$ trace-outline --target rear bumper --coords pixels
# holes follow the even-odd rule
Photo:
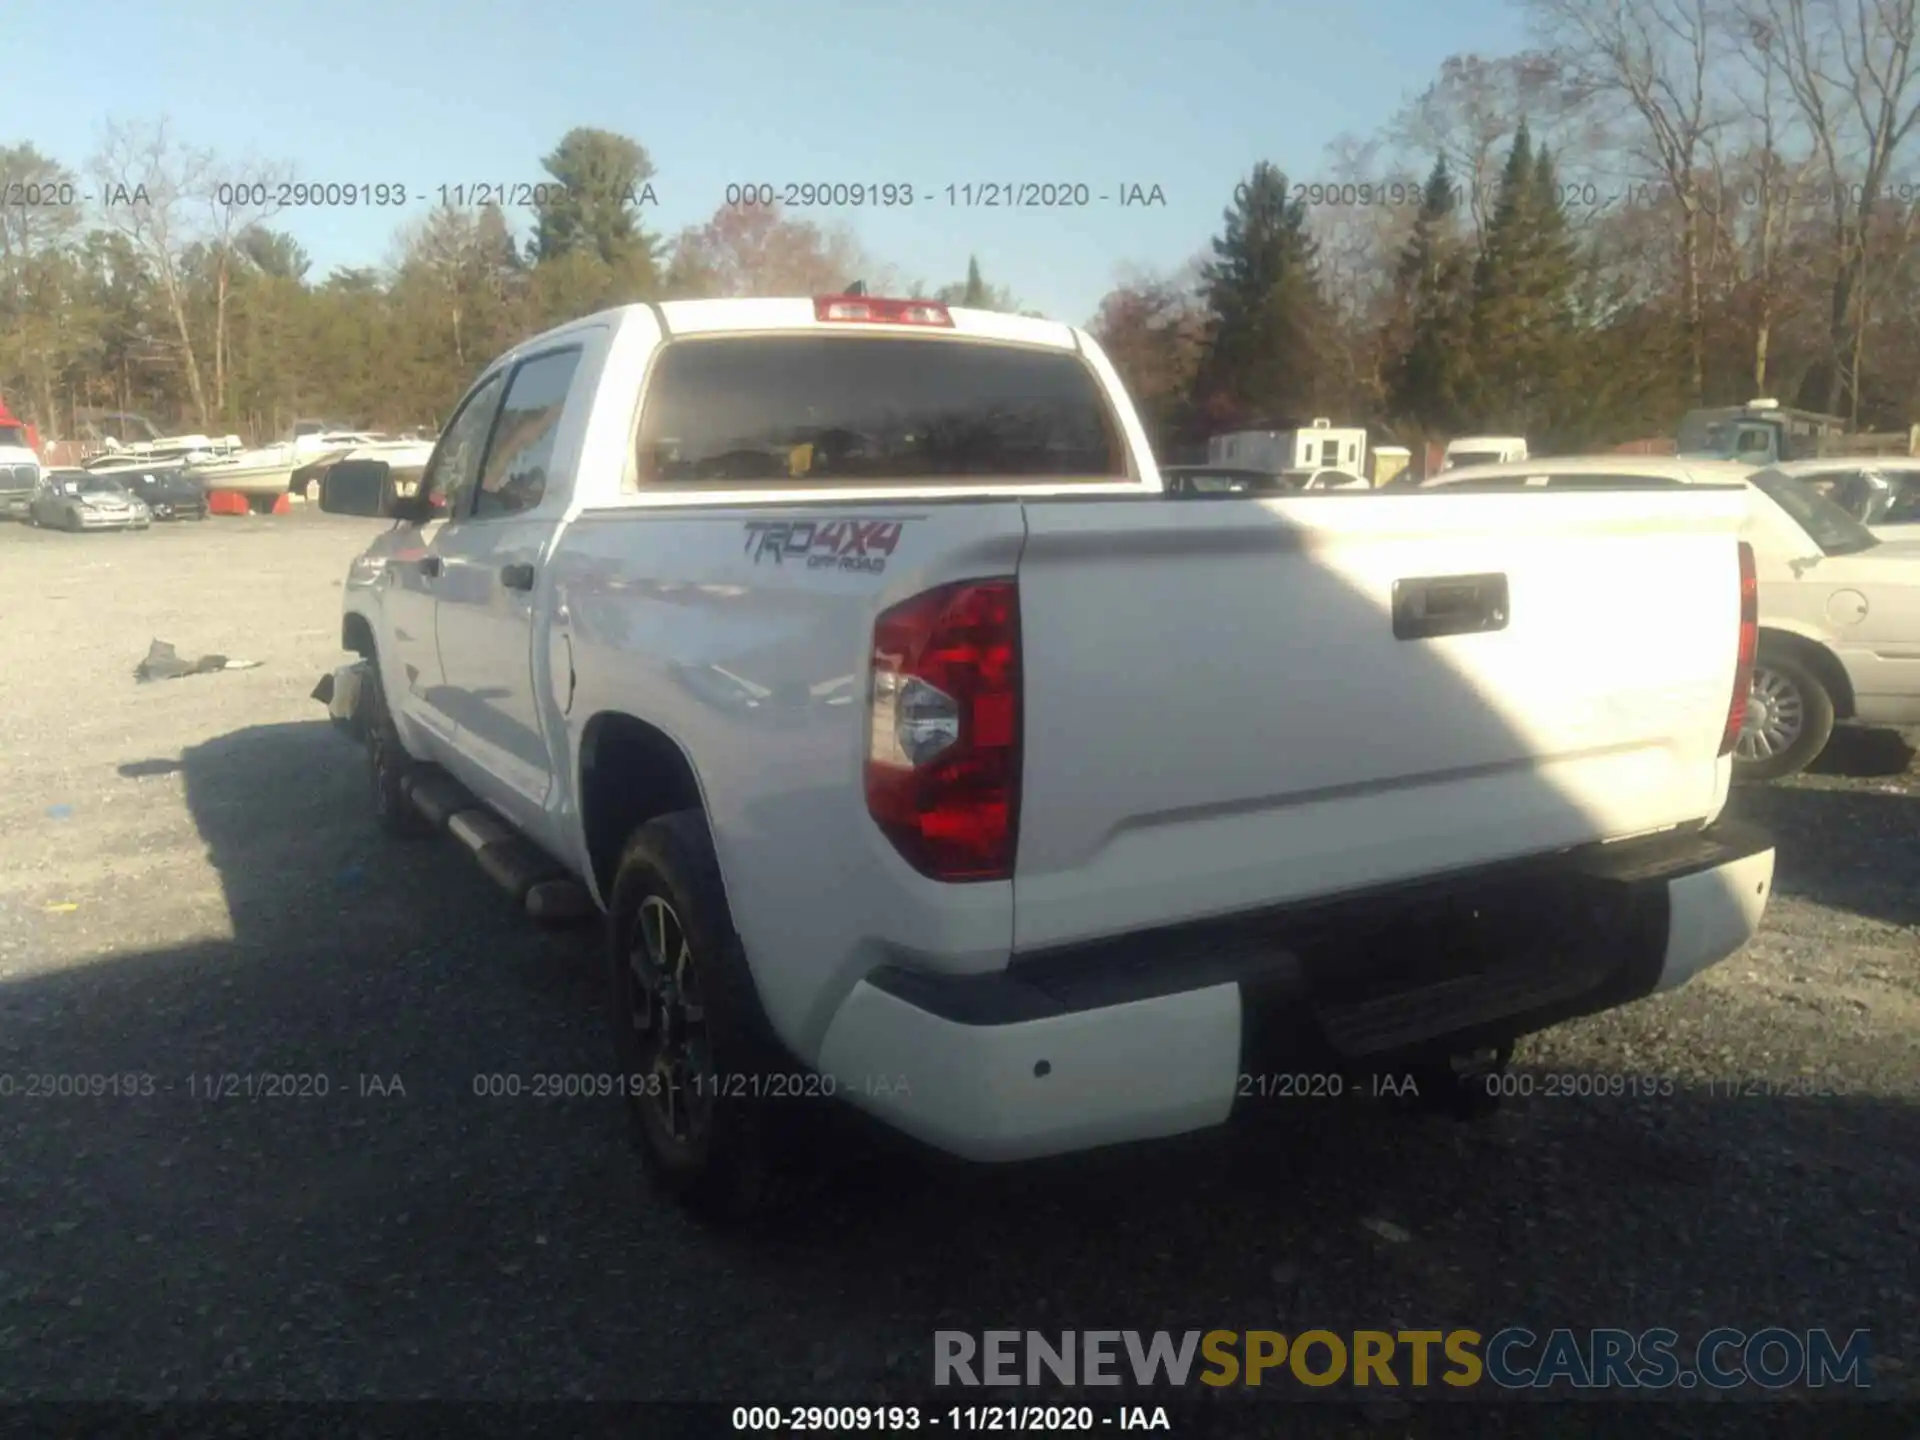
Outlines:
[[[12,519],[22,519],[26,516],[31,500],[31,492],[0,492],[0,516]]]
[[[836,1092],[921,1140],[972,1160],[1014,1160],[1196,1130],[1228,1121],[1248,1076],[1385,1070],[1491,1045],[1675,987],[1745,946],[1758,928],[1772,883],[1773,842],[1751,827],[1724,824],[1706,832],[1661,836],[1275,915],[1181,927],[1015,960],[992,975],[955,977],[885,966],[857,984],[830,1024],[817,1069],[834,1077]]]

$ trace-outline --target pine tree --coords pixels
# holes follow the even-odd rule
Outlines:
[[[1538,418],[1532,422],[1548,435],[1562,432],[1584,409],[1588,399],[1577,370],[1582,348],[1578,343],[1577,297],[1582,277],[1551,154],[1543,146],[1535,157],[1526,237],[1527,293],[1530,304],[1529,358],[1538,401]]]
[[[1196,379],[1195,400],[1220,425],[1255,419],[1296,419],[1312,412],[1319,384],[1319,349],[1327,312],[1318,277],[1318,247],[1309,231],[1303,201],[1290,201],[1287,177],[1268,162],[1260,162],[1236,193],[1234,206],[1224,213],[1225,231],[1212,242],[1214,257],[1202,270],[1210,338]]]
[[[1388,402],[1393,415],[1414,421],[1423,431],[1456,432],[1463,423],[1461,410],[1472,346],[1467,287],[1469,272],[1455,220],[1459,197],[1444,157],[1439,157],[1429,177],[1412,234],[1400,260],[1396,279],[1404,328],[1404,346],[1387,373]]]
[[[934,294],[933,298],[948,305],[1008,313],[1020,312],[1021,307],[1010,289],[985,283],[977,258],[970,255],[967,276],[964,282],[940,287]]]
[[[1570,364],[1573,353],[1575,257],[1550,155],[1543,150],[1536,156],[1524,122],[1515,136],[1481,254],[1474,268],[1472,310],[1473,374],[1469,411],[1474,427],[1542,437],[1565,416],[1570,400]]]
[[[966,281],[961,302],[962,307],[983,308],[988,304],[990,297],[976,257],[970,256]]]

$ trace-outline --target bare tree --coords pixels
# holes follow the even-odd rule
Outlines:
[[[1719,203],[1722,188],[1710,167],[1713,136],[1726,122],[1722,89],[1713,82],[1719,36],[1706,0],[1529,0],[1529,5],[1551,42],[1566,78],[1595,98],[1609,97],[1624,105],[1638,124],[1628,150],[1672,198],[1693,403],[1700,404],[1705,390],[1705,336],[1702,264],[1709,209]]]
[[[1311,225],[1319,248],[1321,281],[1329,302],[1330,333],[1324,337],[1324,352],[1333,374],[1327,376],[1343,406],[1377,415],[1385,400],[1386,335],[1397,258],[1417,215],[1417,206],[1405,202],[1421,194],[1421,176],[1406,172],[1382,172],[1384,142],[1341,135],[1327,144],[1321,180],[1305,186]]]
[[[228,304],[239,236],[251,227],[262,224],[279,212],[280,182],[288,175],[285,167],[249,162],[232,165],[217,164],[207,157],[197,196],[206,214],[204,233],[211,252],[215,297],[213,347],[213,408],[216,414],[225,416],[229,365]]]
[[[1849,381],[1858,335],[1866,321],[1861,304],[1878,213],[1896,157],[1920,118],[1920,53],[1916,53],[1920,0],[1746,0],[1751,39],[1774,53],[1820,161],[1834,249],[1828,322],[1829,362],[1825,410],[1838,414],[1844,399],[1856,416],[1860,397]]]
[[[470,211],[441,205],[400,233],[391,267],[398,277],[413,271],[428,283],[444,310],[450,329],[451,353],[456,366],[463,370],[482,357],[473,355],[473,321],[479,316],[497,313],[507,302],[517,263],[515,243],[503,213],[496,205]]]
[[[670,287],[684,292],[728,296],[772,296],[832,293],[859,278],[866,281],[870,293],[888,293],[897,287],[897,277],[868,254],[851,230],[841,226],[823,228],[803,219],[787,218],[778,206],[757,207],[722,206],[705,225],[686,229],[677,240],[669,271]]]
[[[1395,146],[1412,153],[1405,168],[1423,177],[1435,156],[1443,157],[1457,180],[1476,241],[1482,238],[1497,197],[1497,180],[1518,126],[1525,119],[1536,143],[1547,143],[1565,158],[1591,147],[1583,142],[1592,140],[1582,92],[1568,84],[1557,57],[1536,52],[1490,59],[1474,54],[1450,56],[1442,65],[1439,78],[1400,111],[1389,128]],[[1561,180],[1571,178],[1571,171],[1563,167]]]
[[[1808,149],[1791,161],[1784,152],[1783,104],[1789,103],[1778,54],[1764,27],[1755,33],[1752,20],[1736,11],[1727,18],[1737,33],[1733,52],[1747,72],[1748,83],[1735,83],[1732,90],[1743,119],[1740,129],[1748,143],[1738,168],[1722,155],[1716,139],[1716,170],[1723,176],[1722,203],[1713,213],[1717,240],[1727,250],[1736,288],[1751,305],[1753,330],[1752,378],[1754,395],[1768,395],[1772,344],[1781,306],[1788,293],[1781,271],[1789,231],[1805,212],[1802,203],[1818,158]]]
[[[99,203],[106,226],[123,235],[151,265],[178,333],[182,366],[200,426],[211,424],[209,400],[193,341],[180,255],[195,239],[190,211],[195,196],[205,193],[212,166],[211,155],[175,143],[165,119],[149,125],[110,124],[92,165],[100,187]]]

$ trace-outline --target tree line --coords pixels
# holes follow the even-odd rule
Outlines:
[[[49,436],[70,434],[84,411],[141,412],[164,426],[272,439],[302,416],[387,428],[437,425],[486,361],[529,335],[600,308],[641,299],[827,293],[864,278],[872,293],[903,293],[1014,311],[1019,302],[971,263],[966,278],[937,288],[907,278],[867,253],[850,230],[793,219],[772,206],[723,207],[707,222],[666,238],[649,224],[655,166],[644,146],[627,136],[583,127],[567,133],[540,162],[554,183],[527,186],[531,226],[521,241],[500,203],[442,203],[397,233],[387,263],[314,275],[310,256],[285,228],[275,200],[300,191],[286,166],[237,165],[179,142],[165,122],[113,126],[80,173],[26,144],[0,149],[0,396]]]
[[[1527,0],[1535,45],[1508,57],[1455,56],[1374,135],[1338,139],[1311,177],[1260,161],[1233,190],[1211,243],[1178,271],[1125,276],[1091,320],[1166,454],[1183,453],[1220,429],[1333,417],[1408,443],[1470,431],[1521,433],[1540,446],[1581,447],[1670,433],[1685,409],[1766,395],[1882,429],[1920,420],[1920,196],[1911,137],[1920,113],[1919,0]],[[28,144],[0,149],[0,183],[9,202],[0,212],[0,394],[55,434],[83,408],[140,411],[197,429],[271,437],[300,415],[390,427],[437,424],[483,362],[529,334],[598,308],[637,299],[824,293],[863,277],[871,290],[1018,311],[1020,300],[980,274],[935,287],[868,253],[853,230],[741,205],[668,237],[651,223],[653,160],[638,140],[598,129],[569,131],[540,162],[555,184],[536,188],[524,241],[499,205],[442,205],[401,229],[384,264],[317,275],[274,204],[287,168],[237,164],[178,143],[165,122],[111,126],[80,174]],[[86,207],[80,191],[139,201]]]
[[[1130,384],[1163,450],[1180,454],[1224,427],[1288,425],[1318,414],[1377,426],[1407,444],[1469,432],[1524,434],[1538,446],[1575,449],[1671,434],[1685,410],[1764,397],[1841,416],[1862,429],[1903,429],[1920,418],[1920,184],[1911,150],[1920,101],[1914,0],[1526,0],[1536,46],[1509,57],[1456,56],[1374,136],[1336,140],[1319,174],[1304,180],[1263,162],[1238,188],[1209,249],[1178,273],[1135,275],[1105,296],[1093,327]]]

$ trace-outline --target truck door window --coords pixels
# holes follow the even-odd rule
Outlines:
[[[642,484],[662,485],[972,483],[988,478],[1026,477],[1107,482],[1133,478],[1121,431],[1094,373],[1072,352],[947,337],[803,334],[774,336],[691,338],[671,342],[659,356],[646,396],[637,439],[637,474]]]
[[[513,373],[489,445],[472,512],[476,518],[517,514],[536,507],[543,497],[561,415],[583,352],[575,348],[548,353],[522,362]]]
[[[498,408],[503,386],[503,376],[495,373],[471,393],[444,432],[424,474],[420,487],[423,492],[445,497],[448,518],[459,518],[479,475],[482,454]]]
[[[1322,467],[1329,468],[1337,467],[1339,463],[1339,442],[1332,440],[1322,441],[1320,463]]]

